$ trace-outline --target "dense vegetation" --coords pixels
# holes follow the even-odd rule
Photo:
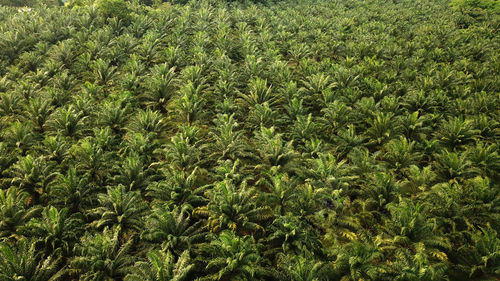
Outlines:
[[[0,8],[0,280],[383,280],[498,280],[500,273],[500,156],[498,152],[500,129],[500,17],[489,1],[396,0],[352,0],[286,1],[266,4],[198,2],[183,4],[157,3],[153,6],[102,0],[93,5],[73,4],[57,7],[37,5],[30,9]]]

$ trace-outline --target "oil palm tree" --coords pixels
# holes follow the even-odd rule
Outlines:
[[[272,275],[275,275],[277,280],[315,281],[328,280],[332,280],[335,276],[333,272],[333,267],[331,263],[320,261],[314,257],[311,253],[305,251],[305,253],[301,255],[280,255],[278,259],[278,270]]]
[[[141,231],[144,224],[144,215],[148,212],[148,207],[142,199],[137,191],[129,191],[124,185],[119,185],[117,186],[107,188],[107,194],[98,194],[99,207],[92,209],[88,211],[89,215],[98,218],[91,225],[100,229],[107,227],[118,228],[120,234],[125,234],[132,232]]]
[[[162,177],[162,179],[156,182],[151,183],[146,189],[146,196],[153,198],[153,203],[164,203],[170,206],[179,206],[184,205],[194,207],[202,205],[208,200],[204,197],[204,193],[208,188],[205,186],[199,186],[198,181],[199,170],[196,168],[190,173],[184,170],[180,170],[175,166],[169,166],[160,170]]]
[[[56,175],[54,171],[54,163],[47,161],[43,157],[33,158],[30,154],[25,157],[20,158],[7,172],[11,177],[11,184],[18,187],[19,189],[28,193],[29,194],[31,203],[38,204],[42,195],[46,195],[48,185],[52,182]]]
[[[189,252],[185,250],[175,262],[175,256],[170,252],[155,250],[146,253],[147,259],[146,261],[138,261],[132,266],[130,266],[129,272],[125,277],[124,281],[141,281],[145,280],[158,281],[179,281],[188,280],[190,274],[194,268],[194,264],[191,264]]]
[[[94,234],[86,233],[75,247],[75,254],[70,263],[70,267],[67,272],[70,276],[84,280],[108,281],[113,280],[122,279],[126,276],[128,269],[134,262],[134,257],[130,255],[131,247],[133,243],[134,239],[130,239],[124,245],[120,242],[118,229],[112,230],[106,228],[102,231]]]
[[[49,256],[45,256],[35,248],[35,241],[24,238],[22,238],[14,244],[10,244],[5,242],[0,242],[0,279],[8,281],[20,280],[35,281],[42,281],[61,280],[64,271],[60,269],[60,258]]]
[[[78,175],[76,167],[70,167],[65,175],[59,174],[49,189],[49,193],[52,203],[65,208],[68,208],[71,213],[79,212],[84,213],[91,206],[95,205],[94,198],[93,198],[97,191],[97,187],[93,184],[89,183],[89,178],[85,175]]]
[[[16,237],[20,237],[20,233],[18,230],[32,218],[36,216],[40,213],[41,209],[39,206],[28,207],[25,205],[28,195],[26,192],[21,192],[17,187],[11,187],[6,190],[0,190],[0,238],[9,238],[9,236]]]
[[[246,280],[258,278],[259,274],[265,273],[264,269],[260,266],[261,258],[254,240],[251,236],[238,237],[233,231],[225,230],[215,237],[211,242],[200,246],[201,255],[206,258],[206,271],[207,275],[201,280],[227,280],[229,277],[233,280]]]
[[[74,243],[78,240],[77,238],[82,234],[83,230],[82,226],[84,222],[76,215],[70,215],[69,210],[65,208],[58,210],[54,206],[50,206],[43,209],[41,218],[32,218],[21,230],[26,236],[38,239],[37,244],[41,245],[46,253],[52,255],[60,255],[67,257],[71,255]]]
[[[381,280],[385,271],[386,271],[385,266],[380,262],[383,260],[384,256],[382,251],[374,241],[367,236],[360,241],[351,242],[337,247],[331,251],[336,257],[333,264],[335,275],[338,276],[334,279],[345,280]]]
[[[217,183],[209,193],[210,201],[207,206],[200,207],[193,210],[194,216],[208,216],[208,226],[211,231],[216,232],[225,229],[231,229],[235,231],[239,234],[256,234],[265,230],[261,224],[272,217],[272,210],[268,207],[258,206],[255,201],[256,195],[254,190],[243,185],[239,189],[228,180]]]
[[[194,245],[203,241],[206,235],[204,226],[202,221],[192,222],[188,206],[176,207],[171,210],[166,206],[159,205],[153,209],[152,214],[147,218],[146,229],[141,235],[142,238],[155,244],[161,244],[162,249],[173,253],[179,256],[186,250],[191,251]]]

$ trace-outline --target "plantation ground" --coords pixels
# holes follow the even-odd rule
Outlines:
[[[500,58],[499,15],[486,0],[452,7],[447,1],[403,0],[283,1],[257,4],[205,1],[147,6],[135,3],[97,0],[50,7],[36,5],[27,9],[0,6],[0,280],[112,280],[494,280],[500,276],[500,158],[498,151],[500,131]]]

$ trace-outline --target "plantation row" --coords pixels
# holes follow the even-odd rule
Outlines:
[[[496,280],[500,275],[500,154],[500,60],[499,13],[479,6],[454,9],[445,0],[309,0],[257,4],[202,1],[185,4],[157,3],[151,6],[115,1],[100,1],[95,5],[72,3],[62,7],[0,8],[0,280],[407,280]]]

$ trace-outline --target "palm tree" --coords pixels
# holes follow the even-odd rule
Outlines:
[[[155,136],[159,135],[163,130],[165,126],[164,119],[160,112],[154,111],[147,109],[146,111],[142,110],[138,110],[136,114],[132,117],[128,126],[127,127],[128,130],[135,133],[141,133],[144,135],[152,134]]]
[[[83,222],[77,215],[71,216],[68,209],[64,208],[59,211],[53,206],[43,208],[41,219],[35,218],[31,219],[21,230],[26,236],[38,239],[37,244],[41,244],[45,252],[52,255],[56,253],[66,257],[70,256],[74,243],[78,240],[77,238],[82,234],[83,230],[82,226]]]
[[[48,185],[52,182],[56,175],[54,171],[54,163],[47,161],[42,157],[34,158],[30,155],[21,158],[6,172],[11,175],[11,184],[20,188],[19,189],[28,193],[29,194],[31,203],[38,204],[41,196],[45,195]]]
[[[337,83],[331,81],[331,78],[323,73],[316,73],[318,74],[313,74],[309,76],[304,80],[301,81],[304,86],[302,89],[307,95],[307,99],[308,103],[318,108],[319,104],[314,102],[320,99],[324,102],[320,105],[325,105],[333,101],[332,97],[326,98],[327,97],[332,96],[332,91],[337,85]]]
[[[146,189],[146,196],[153,198],[153,203],[164,203],[170,206],[177,206],[184,205],[191,206],[191,208],[204,204],[208,200],[204,197],[204,193],[207,189],[207,186],[199,186],[197,182],[199,171],[196,167],[190,174],[184,170],[180,170],[175,166],[169,166],[160,170],[163,179],[149,185]]]
[[[296,198],[296,188],[298,184],[298,180],[290,179],[287,174],[276,174],[268,173],[266,176],[258,180],[257,186],[261,186],[265,189],[266,193],[261,194],[262,199],[264,204],[270,205],[274,207],[274,213],[282,216],[289,212],[290,207],[294,203],[290,203]]]
[[[386,151],[383,157],[389,168],[398,171],[402,169],[406,168],[413,164],[417,164],[420,158],[420,154],[414,151],[415,143],[414,141],[408,141],[405,137],[401,137],[398,139],[394,139],[385,144],[384,147]]]
[[[300,255],[285,255],[281,254],[278,259],[277,271],[272,275],[275,275],[277,280],[311,281],[332,280],[334,277],[332,264],[315,259],[313,255],[306,250],[304,254]]]
[[[310,139],[319,137],[317,133],[319,130],[319,126],[313,118],[313,116],[311,113],[306,116],[298,116],[292,125],[290,129],[289,135],[291,139],[297,143],[302,144],[306,143]]]
[[[162,249],[173,253],[179,255],[186,250],[192,250],[193,245],[202,241],[206,237],[205,228],[202,221],[191,222],[188,206],[177,206],[170,211],[166,206],[160,206],[154,207],[152,214],[148,218],[146,225],[146,229],[141,235],[145,240],[156,244],[161,244]]]
[[[90,183],[88,177],[85,175],[78,175],[76,167],[70,167],[65,175],[59,174],[54,182],[54,184],[49,187],[49,194],[51,198],[51,202],[59,206],[62,206],[69,209],[71,213],[79,212],[84,213],[89,207],[94,205],[95,203],[93,198],[97,190],[96,186]]]
[[[338,277],[334,279],[345,280],[382,280],[382,275],[385,270],[385,266],[381,263],[384,257],[381,249],[368,237],[364,237],[363,240],[351,242],[344,245],[340,245],[333,249],[333,254],[335,254],[336,258],[333,265],[335,273]]]
[[[29,195],[25,192],[20,192],[18,188],[12,187],[6,190],[0,190],[0,238],[9,238],[9,236],[15,237],[19,237],[19,233],[18,229],[27,223],[30,219],[34,217],[39,213],[41,208],[37,206],[27,208],[25,204]]]
[[[46,128],[51,134],[55,135],[59,134],[63,136],[68,137],[77,138],[83,135],[85,130],[86,126],[85,122],[88,116],[83,116],[82,113],[75,110],[72,105],[63,108],[59,108],[52,113],[50,117],[45,124]]]
[[[479,168],[482,176],[486,176],[490,177],[493,181],[500,179],[500,173],[499,175],[500,167],[500,156],[498,153],[498,145],[494,144],[488,145],[482,142],[478,142],[475,147],[468,151],[468,157],[471,161],[474,167]]]
[[[200,245],[201,257],[204,257],[207,265],[205,269],[208,274],[201,280],[251,280],[257,278],[260,274],[264,273],[264,269],[260,266],[261,258],[257,249],[255,242],[251,236],[246,236],[242,237],[238,236],[232,231],[225,230],[219,234],[216,238],[209,243]]]
[[[176,86],[175,71],[175,67],[169,68],[167,64],[155,65],[152,69],[150,78],[146,82],[146,91],[142,94],[141,98],[147,106],[151,107],[155,110],[157,110],[165,112],[167,106],[174,94]]]
[[[322,186],[331,190],[341,189],[347,187],[350,181],[355,179],[357,176],[349,176],[349,166],[347,165],[345,160],[338,161],[332,153],[319,153],[318,157],[308,161],[308,169],[300,170],[297,172],[314,186]]]
[[[199,141],[192,137],[179,133],[172,137],[168,143],[160,150],[165,156],[168,161],[172,162],[181,168],[186,169],[192,169],[197,165],[195,165],[200,159],[200,155],[201,153],[199,145]]]
[[[68,271],[69,275],[82,280],[93,280],[100,281],[121,280],[126,276],[128,269],[134,262],[134,257],[129,255],[134,239],[130,239],[124,244],[120,244],[119,233],[119,229],[113,230],[106,228],[101,232],[95,234],[87,233],[81,238],[80,243],[75,246],[75,256],[71,259]]]
[[[151,177],[150,173],[144,169],[144,166],[138,155],[131,155],[122,160],[121,165],[114,168],[118,171],[118,175],[114,177],[114,181],[116,184],[123,185],[130,190],[143,190],[149,185]]]
[[[338,100],[332,101],[334,102],[329,102],[326,107],[321,110],[322,116],[319,120],[325,133],[331,136],[339,129],[344,127],[350,119],[349,112],[353,109],[344,103]]]
[[[471,233],[472,245],[464,245],[457,249],[456,254],[459,261],[459,265],[460,269],[465,270],[469,274],[468,278],[482,278],[486,279],[489,277],[496,278],[500,272],[500,239],[496,231],[489,225],[484,228],[481,227]]]
[[[290,215],[276,217],[272,223],[267,227],[267,237],[263,238],[261,242],[265,244],[269,248],[263,253],[267,256],[274,257],[276,254],[283,253],[298,255],[302,254],[306,252],[314,254],[321,254],[323,247],[320,238],[320,233],[304,220],[302,220],[298,217]]]
[[[114,102],[104,102],[102,105],[100,110],[97,115],[97,124],[104,126],[108,126],[112,129],[114,133],[122,133],[125,131],[125,127],[127,123],[128,118],[131,111],[131,107],[130,103],[126,103],[124,106],[122,101],[116,101]]]
[[[440,129],[437,132],[436,136],[443,144],[449,148],[453,149],[460,146],[464,145],[472,141],[477,132],[477,131],[472,128],[472,120],[465,120],[461,118],[456,117],[442,122]]]
[[[125,281],[142,281],[146,280],[157,281],[179,281],[188,280],[190,274],[194,268],[194,264],[191,264],[189,253],[188,251],[184,251],[180,256],[176,262],[175,257],[171,252],[167,252],[156,250],[154,250],[147,253],[147,261],[139,261],[129,268],[130,273],[125,276]]]
[[[110,173],[109,168],[112,164],[111,153],[104,151],[101,146],[90,138],[86,138],[77,145],[73,146],[71,150],[77,172],[89,178],[90,182],[101,186],[108,177]]]
[[[251,188],[247,188],[244,183],[238,190],[230,180],[227,180],[217,183],[211,191],[209,191],[210,201],[207,206],[195,208],[192,213],[196,216],[209,216],[208,226],[211,231],[217,232],[223,229],[231,229],[235,231],[239,234],[245,235],[249,233],[254,234],[259,231],[263,233],[264,229],[260,223],[264,222],[272,217],[272,212],[270,208],[258,206],[255,201],[256,197],[255,191]]]
[[[204,85],[195,86],[190,80],[186,85],[182,86],[179,90],[179,97],[172,103],[173,109],[171,109],[175,112],[179,121],[190,125],[199,120],[203,120],[203,116],[205,115],[205,111],[203,109],[206,103],[206,100],[202,92],[206,89]]]
[[[425,210],[423,206],[408,199],[400,199],[398,203],[389,203],[387,207],[391,214],[390,218],[386,219],[382,227],[389,237],[389,240],[383,242],[388,244],[389,248],[397,251],[403,248],[407,248],[414,252],[419,247],[423,245],[432,256],[443,261],[448,260],[445,251],[450,249],[450,244],[447,238],[437,231],[437,227],[436,222],[428,218],[425,214]]]
[[[436,160],[437,160],[435,165],[439,179],[446,181],[457,181],[461,179],[469,178],[476,175],[476,169],[472,167],[471,162],[468,158],[466,153],[451,152],[445,149],[441,151],[441,153],[435,156]]]
[[[294,150],[292,141],[286,143],[283,139],[283,134],[277,133],[274,127],[269,128],[261,127],[260,132],[257,132],[255,136],[256,140],[256,148],[261,160],[260,160],[262,164],[256,165],[255,169],[266,171],[277,169],[287,173],[293,168],[296,158],[298,158],[298,154]]]
[[[209,135],[213,140],[209,148],[211,153],[208,158],[211,159],[216,159],[217,161],[229,159],[234,161],[239,158],[249,157],[250,155],[244,135],[244,131],[236,129],[239,125],[235,119],[233,114],[230,115],[226,114],[220,114],[214,121],[214,127],[210,133],[209,131]]]
[[[392,113],[376,112],[373,117],[368,120],[368,125],[370,126],[366,132],[367,136],[371,139],[369,143],[373,145],[382,145],[388,140],[392,139],[395,134],[397,134],[398,127],[393,120],[394,114]]]
[[[238,103],[247,110],[252,109],[258,104],[262,104],[266,101],[271,106],[277,102],[277,98],[272,90],[272,86],[268,86],[267,80],[257,77],[255,77],[249,81],[249,85],[248,86],[249,90],[248,94],[239,93]]]
[[[141,198],[139,193],[135,191],[129,191],[124,185],[120,185],[107,188],[107,194],[98,194],[99,207],[89,210],[90,215],[99,218],[90,224],[97,228],[101,228],[109,226],[114,228],[118,228],[120,235],[136,231],[141,231],[144,224],[144,216],[148,210],[148,206]]]
[[[49,117],[53,110],[50,100],[41,97],[37,97],[30,100],[29,102],[25,107],[25,114],[30,122],[37,131],[43,133],[44,129],[45,122],[49,119]]]
[[[92,64],[91,65],[91,69],[92,69],[94,73],[95,81],[102,85],[108,85],[112,80],[116,74],[116,67],[111,65],[109,61],[106,61],[100,58],[99,58]]]
[[[60,258],[50,256],[46,257],[35,248],[35,241],[24,238],[17,241],[15,244],[11,245],[5,242],[0,242],[0,279],[7,281],[23,280],[30,281],[43,281],[60,280],[64,272],[63,270],[60,270]]]
[[[431,281],[448,280],[447,272],[450,266],[446,262],[440,261],[432,261],[432,259],[424,245],[420,244],[416,249],[415,254],[405,248],[397,252],[395,256],[395,261],[390,263],[390,270],[393,280],[402,281],[424,281],[428,280]]]

